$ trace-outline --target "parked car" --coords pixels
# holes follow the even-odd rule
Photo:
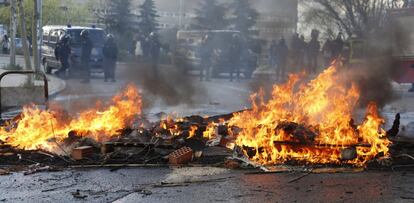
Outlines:
[[[70,69],[69,70],[71,73],[78,72],[82,70],[80,58],[81,58],[81,38],[80,33],[84,30],[88,30],[90,38],[93,43],[93,47],[91,55],[90,64],[91,72],[98,73],[103,73],[103,53],[102,51],[105,40],[105,33],[103,29],[99,28],[92,27],[70,26],[43,26],[42,62],[46,73],[51,74],[53,69],[59,69],[61,65],[59,61],[55,58],[55,49],[57,44],[60,37],[67,34],[71,36],[71,42],[70,40],[71,50],[71,56],[69,61],[70,65]]]
[[[22,38],[15,38],[15,42],[16,54],[23,55],[24,53],[23,46],[23,42]],[[31,52],[30,49],[31,51],[30,42],[28,40],[26,40],[29,47],[30,54]],[[10,42],[9,40],[9,46],[8,44],[9,49],[11,47]]]

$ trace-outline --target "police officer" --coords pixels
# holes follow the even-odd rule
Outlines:
[[[286,41],[284,38],[285,37],[281,37],[277,45],[275,52],[277,59],[276,58],[277,62],[276,76],[278,80],[280,79],[285,80],[286,68],[287,63],[289,50],[287,46]]]
[[[319,35],[319,31],[317,30],[312,30],[311,37],[311,41],[308,43],[307,48],[307,53],[308,61],[309,73],[311,73],[315,74],[317,71],[318,61],[318,57],[320,50],[320,43],[318,39]]]
[[[230,76],[230,81],[233,81],[233,77],[234,73],[236,73],[236,77],[239,82],[240,76],[240,64],[241,66],[240,59],[241,61],[242,44],[241,38],[239,34],[233,34],[232,37],[232,39],[230,47],[230,53],[229,51],[230,57],[230,69],[231,67]]]
[[[154,78],[158,76],[158,72],[157,67],[160,53],[161,45],[159,41],[159,39],[156,33],[155,32],[151,32],[149,36],[149,48],[151,60],[151,64],[153,69],[154,74]]]
[[[84,30],[80,33],[81,39],[81,63],[82,67],[84,70],[84,80],[80,81],[83,83],[89,83],[90,81],[90,70],[89,63],[92,50],[93,46],[93,44],[89,36],[89,32],[88,30]]]
[[[109,78],[112,82],[115,82],[115,71],[116,63],[118,55],[118,48],[115,41],[114,36],[108,33],[107,38],[103,48],[103,53],[105,62],[104,66],[105,70],[104,74],[105,80],[103,81],[107,82]]]
[[[56,73],[57,76],[61,77],[65,77],[66,72],[69,68],[69,59],[71,51],[70,40],[70,35],[62,35],[55,49],[55,55],[56,59],[60,61],[61,65],[61,67]]]
[[[206,81],[210,81],[210,74],[211,60],[213,52],[213,49],[211,41],[211,37],[207,34],[206,34],[203,39],[199,52],[200,58],[201,58],[200,77],[200,81],[202,81],[204,77],[204,72],[206,72]]]

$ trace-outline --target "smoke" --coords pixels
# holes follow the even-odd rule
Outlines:
[[[366,39],[364,51],[365,56],[363,62],[350,67],[349,69],[342,71],[346,74],[346,79],[357,84],[361,93],[360,102],[361,106],[365,106],[371,101],[376,102],[379,107],[383,107],[394,100],[398,97],[393,88],[392,83],[396,75],[400,74],[400,67],[394,56],[398,54],[396,51],[406,50],[406,46],[410,44],[408,33],[399,26],[394,24],[383,29],[380,33],[370,34],[370,38]],[[390,30],[394,30],[395,32],[390,32]]]
[[[127,80],[135,81],[144,92],[147,98],[147,102],[143,101],[146,105],[150,105],[157,99],[161,99],[165,103],[172,106],[182,104],[192,105],[202,100],[206,94],[205,89],[197,82],[195,78],[188,77],[183,71],[173,66],[166,66],[158,65],[158,74],[155,76],[152,65],[132,64],[128,68]]]
[[[346,75],[346,79],[356,84],[360,92],[360,105],[365,107],[370,102],[374,102],[380,107],[384,107],[388,103],[396,99],[396,95],[394,92],[392,85],[392,77],[395,71],[395,66],[393,62],[392,58],[384,53],[379,53],[378,55],[370,56],[366,58],[367,61],[349,68],[349,69],[344,71]]]

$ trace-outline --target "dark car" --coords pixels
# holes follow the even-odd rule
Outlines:
[[[103,73],[103,53],[102,51],[105,39],[105,33],[103,29],[91,27],[67,26],[43,26],[42,60],[45,70],[45,72],[51,74],[53,69],[59,69],[61,65],[59,61],[55,58],[55,49],[60,37],[67,34],[71,36],[71,54],[69,62],[70,64],[70,72],[73,73],[82,70],[80,58],[81,54],[81,38],[80,34],[82,30],[88,30],[91,39],[93,43],[93,47],[90,60],[91,72],[99,73]]]

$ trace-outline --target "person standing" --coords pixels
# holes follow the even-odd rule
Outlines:
[[[230,64],[229,64],[231,69],[230,72],[230,80],[232,83],[234,73],[236,73],[236,77],[238,82],[240,79],[240,70],[241,62],[240,64],[242,49],[242,42],[239,34],[233,34],[232,37],[232,41],[231,41],[229,53],[230,57]]]
[[[300,48],[300,40],[299,35],[300,34],[296,33],[292,36],[290,45],[291,53],[292,54],[290,54],[293,68],[297,69],[300,68]]]
[[[289,52],[288,47],[286,43],[286,40],[282,37],[279,41],[276,48],[275,53],[277,57],[277,69],[276,74],[277,80],[282,79],[282,80],[285,78],[287,61]]]
[[[332,50],[333,42],[332,40],[328,38],[324,44],[322,48],[323,57],[324,59],[324,66],[327,67],[330,65],[333,59]]]
[[[335,59],[339,57],[340,57],[343,52],[344,44],[343,38],[343,34],[340,32],[335,40],[334,39],[332,52],[334,59]]]
[[[55,55],[56,59],[60,61],[61,66],[59,70],[55,74],[59,77],[64,77],[66,76],[66,72],[69,68],[70,64],[69,63],[69,59],[71,52],[70,39],[70,35],[62,35],[55,49]]]
[[[304,35],[301,35],[299,39],[298,45],[299,49],[298,56],[298,68],[302,71],[306,68],[304,67],[306,63],[305,64],[306,58],[304,57],[306,57],[307,43],[306,43]]]
[[[206,81],[210,81],[210,71],[211,63],[212,59],[213,49],[211,41],[211,37],[207,34],[206,34],[203,39],[199,52],[200,58],[201,58],[200,71],[200,81],[202,81],[204,77],[204,71],[205,73],[205,79]]]
[[[160,54],[161,45],[158,37],[156,33],[155,32],[151,32],[149,38],[149,48],[151,61],[151,65],[153,69],[153,71],[154,77],[158,77],[158,62]]]
[[[269,62],[270,68],[275,68],[276,64],[277,66],[276,54],[276,50],[278,45],[275,40],[272,40],[272,42],[269,49]]]
[[[81,65],[84,70],[83,69],[84,75],[84,79],[80,82],[85,83],[89,83],[90,81],[90,69],[89,65],[91,53],[92,52],[93,44],[89,36],[89,32],[88,30],[84,30],[80,33],[81,39]]]
[[[115,71],[118,54],[118,48],[115,41],[114,36],[108,33],[107,38],[107,39],[104,45],[103,50],[105,71],[104,74],[104,81],[107,82],[109,78],[112,82],[116,82],[115,78]]]
[[[314,74],[317,72],[318,58],[320,50],[320,42],[318,41],[319,33],[317,30],[313,30],[311,34],[311,40],[308,44],[307,48],[308,54],[307,52],[308,60],[309,73],[313,73]]]

